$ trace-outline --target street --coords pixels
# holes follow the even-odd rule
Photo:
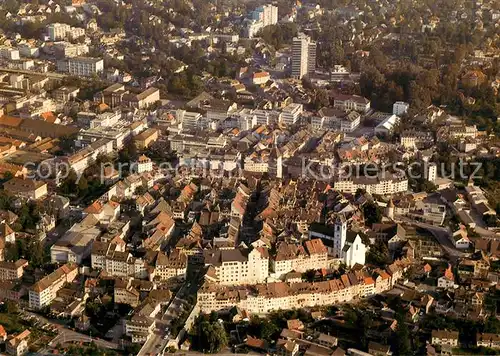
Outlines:
[[[138,353],[138,356],[153,355],[160,355],[164,350],[169,340],[169,337],[165,338],[166,332],[166,328],[169,328],[173,320],[180,317],[184,310],[185,305],[189,304],[184,298],[190,295],[196,295],[197,290],[199,287],[199,283],[200,271],[196,271],[193,278],[188,278],[176,294],[161,317],[156,317],[156,329],[153,335],[150,335],[146,342]]]
[[[63,323],[57,323],[37,314],[28,311],[22,310],[20,313],[28,318],[34,318],[42,324],[48,324],[54,327],[52,328],[58,331],[58,335],[50,342],[48,346],[54,347],[58,344],[63,344],[69,342],[93,342],[100,347],[112,349],[118,349],[118,343],[114,343],[99,339],[93,338],[87,335],[79,333],[75,331],[66,328]]]
[[[82,342],[87,343],[94,342],[98,346],[103,348],[114,349],[118,349],[118,344],[110,342],[100,339],[91,337],[87,335],[83,334],[64,328],[60,328],[59,334],[48,344],[53,347],[59,344],[63,345],[69,342],[75,342],[77,343]]]

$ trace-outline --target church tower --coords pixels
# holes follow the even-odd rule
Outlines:
[[[391,198],[387,206],[386,214],[389,219],[394,220],[394,212],[395,206],[393,201],[392,198]]]
[[[342,257],[342,250],[344,246],[346,241],[347,229],[347,223],[346,219],[344,215],[339,215],[335,221],[334,228],[334,255],[337,259]]]

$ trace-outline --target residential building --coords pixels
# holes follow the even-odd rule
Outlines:
[[[250,14],[250,18],[256,20],[262,21],[263,27],[276,24],[278,21],[278,7],[271,4],[267,4],[259,7]]]
[[[120,279],[116,279],[114,286],[114,302],[117,303],[126,304],[131,306],[134,308],[138,306],[140,301],[140,292],[135,288],[131,284],[132,280],[125,281]]]
[[[449,265],[444,274],[444,275],[438,278],[438,285],[437,283],[438,288],[449,289],[453,289],[455,285],[455,277],[452,270],[452,266],[450,265]]]
[[[292,103],[285,107],[282,111],[282,113],[280,119],[281,122],[286,125],[292,125],[298,122],[299,118],[303,111],[303,105],[301,104],[296,103]]]
[[[71,26],[67,24],[61,23],[48,24],[47,29],[49,40],[53,42],[58,41],[64,40],[67,36],[71,29]]]
[[[367,113],[370,109],[370,101],[363,97],[356,95],[351,95],[336,94],[334,97],[334,107],[341,110],[348,111],[354,110],[363,113]]]
[[[268,314],[274,310],[293,309],[348,302],[355,298],[361,297],[360,291],[365,289],[360,287],[364,283],[363,279],[356,285],[349,284],[349,278],[344,274],[344,278],[332,280],[310,283],[305,282],[293,283],[278,282],[265,284],[230,286],[206,282],[199,291],[197,297],[200,312],[207,313],[214,311],[228,311],[235,306],[250,313],[259,314]],[[390,277],[386,272],[388,284],[380,282],[380,286],[376,289],[378,293],[390,289]]]
[[[74,76],[84,76],[88,77],[98,75],[103,72],[104,68],[104,63],[103,59],[98,58],[82,57],[76,57],[74,58],[70,58],[66,60],[58,62],[58,71],[67,73]]]
[[[398,101],[393,104],[393,114],[399,116],[403,115],[408,113],[409,108],[409,104],[405,102],[402,102]]]
[[[493,333],[478,333],[476,336],[477,346],[479,347],[483,347],[495,349],[500,349],[500,335]]]
[[[78,274],[78,266],[75,264],[69,263],[62,266],[47,276],[35,283],[29,290],[29,307],[33,309],[40,309],[50,304],[57,296],[57,292],[63,287],[65,283],[69,283],[73,281]]]
[[[15,280],[20,279],[23,275],[25,266],[28,266],[28,260],[20,259],[15,262],[1,261],[0,264],[0,280]]]
[[[188,257],[186,254],[178,249],[173,249],[168,255],[159,251],[156,262],[155,277],[162,281],[166,281],[172,278],[179,278],[184,279],[186,276]]]
[[[304,243],[304,246],[285,242],[280,242],[276,248],[276,254],[271,257],[270,264],[271,275],[275,278],[282,278],[288,273],[292,271],[303,273],[312,269],[317,269],[328,268],[328,251],[321,239],[312,239]]]
[[[32,200],[37,200],[42,198],[47,195],[47,184],[42,181],[38,181],[30,179],[13,178],[8,181],[4,183],[4,189],[11,194],[17,197]]]
[[[405,192],[408,192],[408,180],[405,176],[401,177],[393,175],[387,173],[383,176],[371,177],[362,177],[340,178],[334,182],[334,188],[341,192],[351,193],[355,194],[358,189],[362,189],[371,194],[375,194],[386,195]]]
[[[439,330],[433,330],[431,334],[431,341],[432,345],[438,345],[442,346],[447,345],[453,347],[457,347],[458,345],[458,340],[459,334],[457,331]]]
[[[292,46],[292,77],[296,79],[301,79],[309,73],[313,73],[316,68],[316,43],[312,41],[310,37],[302,33],[299,33],[298,36],[293,39]]]
[[[209,250],[204,251],[204,255],[205,265],[209,268],[206,277],[210,280],[215,281],[222,285],[232,285],[247,284],[264,283],[269,274],[269,255],[267,249],[259,247],[250,251],[241,249]]]
[[[10,338],[6,343],[6,351],[8,355],[19,356],[26,354],[28,351],[28,341],[31,333],[29,330],[25,330],[17,335]]]
[[[138,159],[136,163],[137,171],[137,173],[149,172],[153,170],[153,165],[152,160],[148,157],[144,155],[141,155]]]
[[[270,80],[270,74],[267,72],[257,72],[252,74],[252,83],[255,85],[262,85],[266,83]]]

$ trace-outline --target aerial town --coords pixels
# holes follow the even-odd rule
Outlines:
[[[1,0],[0,11],[0,355],[137,355],[256,354],[289,356],[492,355],[500,353],[500,1],[491,0]]]

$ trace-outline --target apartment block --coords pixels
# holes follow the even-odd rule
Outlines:
[[[20,259],[15,262],[3,261],[0,262],[0,280],[15,280],[21,278],[23,275],[25,266],[28,266],[28,260]]]
[[[204,251],[204,258],[205,264],[208,268],[206,278],[222,285],[233,285],[246,284],[263,283],[269,275],[269,254],[266,248],[258,247],[250,251],[241,249],[213,250],[208,250]]]
[[[50,304],[57,296],[57,292],[63,287],[65,283],[69,283],[73,281],[78,274],[78,265],[69,263],[58,268],[58,269],[34,284],[29,291],[29,307],[33,309],[40,309]]]
[[[298,36],[293,39],[292,46],[292,77],[296,79],[301,79],[309,73],[315,72],[316,66],[316,43],[312,41],[310,37],[302,33],[299,33]]]
[[[285,242],[281,242],[277,247],[276,255],[271,257],[270,264],[271,273],[274,278],[280,278],[292,271],[298,272],[302,273],[312,269],[318,270],[316,269],[328,268],[328,252],[321,239],[314,239],[305,242],[303,246]]]

